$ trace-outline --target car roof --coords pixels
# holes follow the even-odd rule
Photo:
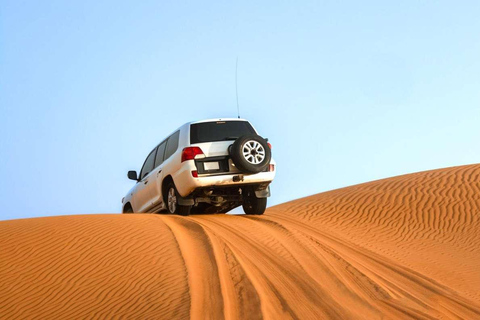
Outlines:
[[[172,132],[168,135],[166,136],[167,138],[163,139],[160,143],[156,145],[154,149],[156,148],[163,142],[169,137],[178,131],[181,131],[187,129],[192,124],[221,121],[243,121],[248,122],[248,120],[241,118],[214,118],[212,119],[208,119],[196,121],[188,122],[179,127]]]
[[[215,118],[211,119],[207,119],[198,121],[194,121],[186,123],[187,124],[192,124],[208,122],[225,121],[248,121],[248,120],[240,118]]]

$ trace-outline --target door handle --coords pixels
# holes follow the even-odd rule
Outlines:
[[[157,178],[158,176],[162,171],[161,168],[157,173]]]
[[[149,180],[145,180],[144,184],[146,185],[147,184]]]

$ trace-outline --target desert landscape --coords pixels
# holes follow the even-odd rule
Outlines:
[[[188,319],[395,319],[480,318],[480,165],[469,165],[404,175],[362,184],[314,195],[269,208],[264,216],[224,215],[198,215],[186,217],[157,214],[62,216],[0,221],[0,318],[5,319],[84,319],[89,318]]]

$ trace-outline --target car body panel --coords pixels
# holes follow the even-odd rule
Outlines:
[[[272,182],[275,176],[275,171],[271,172],[262,172],[254,174],[233,173],[223,174],[202,175],[197,178],[192,177],[191,171],[196,169],[195,165],[192,160],[188,160],[189,163],[184,166],[174,175],[174,181],[178,191],[181,196],[186,197],[192,193],[196,189],[211,186],[213,187],[218,186],[231,186],[258,183],[268,183]],[[242,176],[242,181],[234,181],[233,178],[240,175]],[[275,165],[275,161],[270,163]]]

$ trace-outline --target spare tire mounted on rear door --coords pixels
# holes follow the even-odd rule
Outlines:
[[[229,148],[229,152],[233,162],[238,169],[243,172],[252,174],[264,171],[270,163],[271,157],[271,151],[266,140],[258,135],[252,134],[239,137],[235,141]]]

